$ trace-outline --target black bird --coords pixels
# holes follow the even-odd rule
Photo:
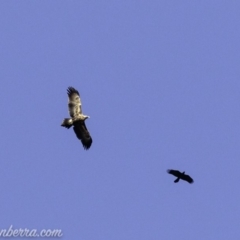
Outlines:
[[[167,170],[168,173],[173,175],[178,178],[174,181],[175,183],[179,182],[180,179],[187,181],[188,183],[192,183],[194,182],[192,178],[188,175],[185,174],[185,171],[181,173],[180,171],[176,170],[168,169],[170,170]]]

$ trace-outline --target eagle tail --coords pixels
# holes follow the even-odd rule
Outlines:
[[[180,178],[178,178],[173,182],[175,183],[179,182]]]
[[[65,118],[62,123],[61,126],[66,127],[68,129],[72,127],[73,123],[72,119],[70,118]]]

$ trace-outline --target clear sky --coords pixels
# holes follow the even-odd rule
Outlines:
[[[63,229],[63,239],[72,240],[191,240],[240,240],[240,189],[239,185],[240,153],[240,93],[240,2],[212,0],[192,1],[131,0],[65,1],[6,1],[0,2],[0,78],[1,82],[0,155],[1,162],[0,173],[0,229],[7,228],[12,224],[14,228]],[[93,139],[93,143],[89,151],[85,151],[73,132],[60,126],[64,117],[68,117],[66,88],[71,85],[80,91],[84,113],[92,118],[85,120]],[[191,185],[186,182],[173,183],[174,177],[165,172],[169,168],[185,171],[192,176],[195,182]]]

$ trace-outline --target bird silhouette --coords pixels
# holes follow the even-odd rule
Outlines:
[[[178,178],[174,181],[175,183],[179,182],[180,178],[181,179],[188,182],[188,183],[192,183],[194,182],[192,178],[188,175],[185,174],[185,170],[184,172],[181,172],[177,170],[170,169],[166,171],[168,172],[168,173],[173,175]]]

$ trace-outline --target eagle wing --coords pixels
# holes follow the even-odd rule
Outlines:
[[[181,178],[186,181],[190,183],[193,183],[194,182],[192,178],[188,175],[186,175],[184,174]]]
[[[168,169],[170,170],[167,170],[168,173],[173,175],[177,177],[181,177],[182,173],[180,171],[176,170]]]
[[[81,140],[82,144],[84,148],[84,149],[88,150],[90,147],[92,143],[92,139],[89,132],[88,131],[84,121],[83,120],[79,120],[79,121],[74,122],[74,126],[73,129],[78,139]]]
[[[73,118],[77,116],[82,113],[82,109],[80,95],[78,91],[72,87],[70,87],[67,89],[68,99],[68,105],[69,115]]]

